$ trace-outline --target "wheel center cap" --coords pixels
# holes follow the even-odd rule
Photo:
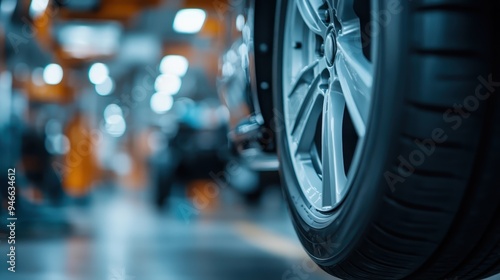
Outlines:
[[[336,52],[337,46],[336,48],[336,43],[334,35],[330,33],[329,35],[328,33],[325,43],[325,55],[327,63],[331,66],[333,65],[335,58]]]

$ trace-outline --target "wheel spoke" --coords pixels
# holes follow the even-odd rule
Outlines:
[[[310,30],[315,33],[322,36],[326,31],[327,27],[323,21],[322,16],[318,13],[323,9],[321,9],[324,4],[323,0],[296,0],[297,6],[300,13],[304,21]]]
[[[342,127],[345,102],[340,93],[336,92],[330,92],[325,98],[323,110],[322,147],[322,183],[323,187],[322,194],[322,201],[323,207],[331,207],[339,201],[346,183],[346,177],[344,169],[342,137]]]
[[[363,53],[361,45],[361,41],[358,23],[357,28],[353,28],[344,33],[337,38],[338,51],[336,57],[335,65],[340,82],[345,98],[348,110],[359,136],[362,137],[365,135],[368,116],[370,108],[369,106],[371,98],[371,89],[373,81],[372,72],[373,65],[367,60]]]
[[[354,0],[290,0],[285,8],[287,13],[283,41],[283,77],[282,83],[283,91],[278,93],[283,99],[283,112],[285,137],[283,145],[287,157],[290,157],[293,170],[303,195],[310,205],[319,211],[331,211],[343,200],[349,188],[347,174],[353,174],[359,166],[357,160],[363,146],[357,144],[364,140],[369,117],[373,79],[373,64],[366,58],[362,47],[360,22],[364,22],[365,18],[359,19],[355,11]],[[367,10],[359,9],[360,14]]]
[[[297,107],[297,112],[294,119],[292,131],[292,136],[296,145],[296,153],[308,152],[314,140],[314,136],[316,125],[320,117],[323,100],[323,96],[319,88],[320,76],[317,76],[308,88],[304,97],[300,100],[300,104]]]
[[[314,74],[315,68],[318,64],[318,60],[315,61],[309,65],[305,66],[298,74],[293,83],[289,94],[289,97],[293,95],[301,85],[307,84],[311,84],[314,78]]]
[[[331,5],[332,6],[337,17],[342,25],[344,26],[345,22],[347,22],[353,19],[357,19],[357,17],[354,10],[354,0],[328,0],[328,1]]]

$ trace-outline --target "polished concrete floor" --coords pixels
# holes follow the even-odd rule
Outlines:
[[[175,195],[168,206],[159,211],[150,205],[148,196],[143,192],[109,189],[105,191],[97,191],[88,201],[75,205],[58,208],[38,207],[21,218],[25,222],[17,227],[16,273],[7,272],[6,262],[2,260],[0,279],[5,280],[187,280],[318,280],[333,279],[312,263],[301,248],[293,230],[278,190],[270,190],[258,207],[247,207],[238,196],[230,192],[220,194],[209,203],[194,204],[181,195]],[[8,249],[2,236],[0,246],[1,258]],[[498,276],[491,279],[499,280]]]
[[[278,192],[273,192],[265,197],[261,207],[246,207],[237,197],[221,195],[220,201],[197,208],[189,201],[180,197],[171,201],[170,205],[160,212],[149,205],[147,197],[141,193],[129,191],[112,191],[96,193],[90,201],[79,207],[65,207],[58,209],[40,209],[24,218],[38,220],[37,224],[22,225],[18,229],[16,273],[7,273],[3,263],[0,279],[25,280],[66,280],[70,279],[113,280],[195,280],[199,279],[206,280],[304,279],[311,280],[332,279],[309,261],[299,244],[290,223]],[[0,244],[2,255],[7,249],[5,244]],[[71,226],[65,222],[71,220]]]

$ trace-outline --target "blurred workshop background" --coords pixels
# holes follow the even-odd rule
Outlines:
[[[232,64],[221,63],[221,57],[245,31],[245,0],[0,0],[0,167],[1,179],[0,279],[89,279],[176,279],[331,279],[307,258],[294,234],[282,199],[276,174],[256,172],[234,157],[227,139],[229,112],[218,99],[217,86],[221,72],[234,72]],[[10,209],[16,212],[16,274],[8,271],[8,217]],[[15,204],[8,199],[8,169],[15,169]]]

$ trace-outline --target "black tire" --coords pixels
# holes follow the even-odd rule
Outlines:
[[[500,167],[500,84],[498,50],[498,23],[499,1],[457,0],[427,0],[401,1],[402,11],[394,15],[388,25],[380,29],[376,59],[376,74],[370,124],[366,134],[367,140],[348,193],[340,205],[328,213],[317,211],[308,203],[299,187],[289,154],[283,115],[283,59],[283,42],[288,2],[294,0],[279,0],[277,9],[274,60],[274,100],[278,135],[277,144],[285,195],[298,236],[311,258],[327,272],[343,279],[479,279],[500,273],[500,185],[498,178]],[[387,8],[393,1],[375,0],[381,10]],[[457,104],[465,104],[462,112],[449,112]],[[400,168],[402,158],[410,162],[411,167]],[[438,140],[438,132],[447,137],[446,141]],[[426,142],[428,151],[416,143]],[[423,155],[424,160],[417,160],[417,156]]]

